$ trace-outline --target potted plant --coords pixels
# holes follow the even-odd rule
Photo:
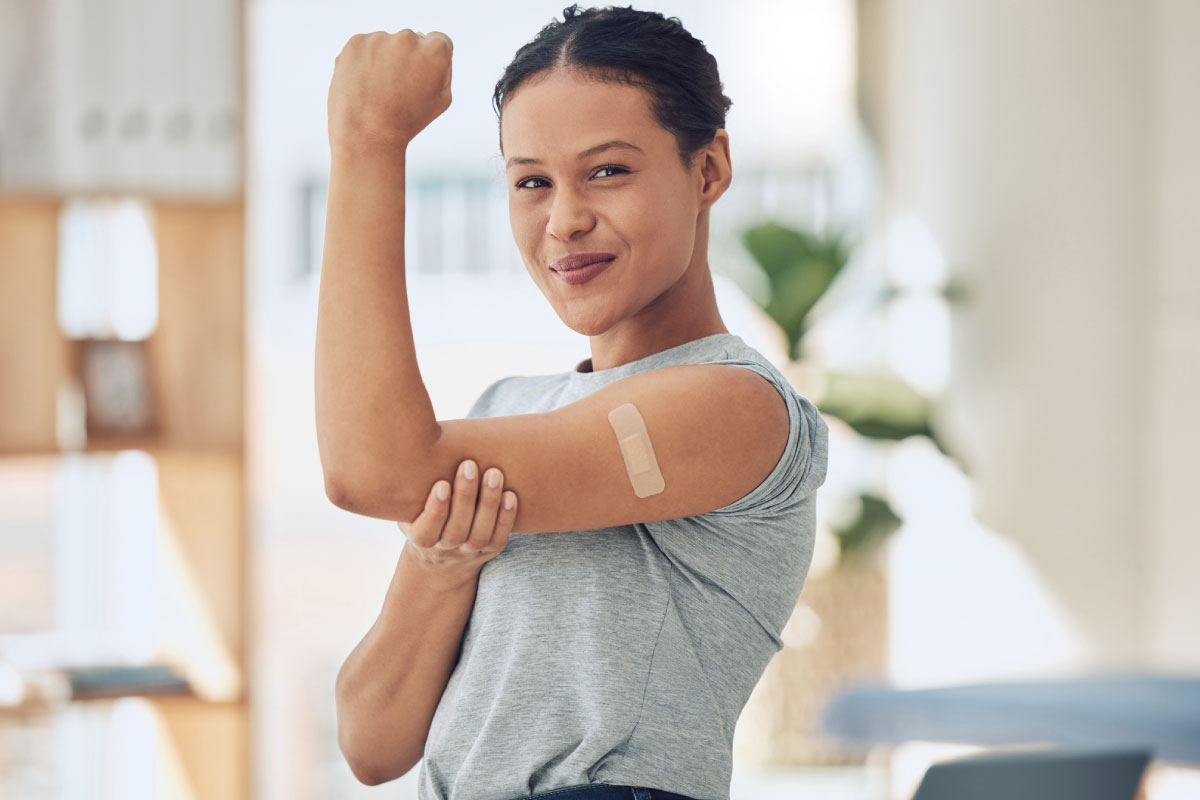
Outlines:
[[[818,725],[824,702],[841,683],[860,677],[881,677],[887,668],[887,587],[880,547],[902,522],[887,501],[883,487],[873,487],[849,499],[858,512],[830,525],[839,553],[832,569],[811,571],[792,618],[784,632],[785,648],[773,659],[750,700],[738,728],[739,759],[765,766],[862,763],[865,754],[821,738]],[[766,220],[743,231],[742,243],[769,280],[769,298],[761,307],[787,335],[790,361],[782,371],[803,395],[812,401],[825,418],[835,418],[860,436],[877,443],[894,442],[916,435],[927,436],[943,453],[949,453],[933,422],[933,402],[896,376],[880,372],[847,372],[828,369],[806,357],[802,341],[814,323],[812,311],[848,263],[853,248],[844,233],[822,236]],[[884,286],[876,295],[877,308],[890,302],[897,292]],[[958,291],[950,288],[946,298],[957,301]]]

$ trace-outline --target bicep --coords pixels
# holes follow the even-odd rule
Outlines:
[[[439,421],[440,435],[426,461],[427,471],[404,502],[415,509],[434,480],[452,477],[462,459],[473,458],[482,472],[497,466],[505,475],[505,486],[519,497],[514,533],[532,533],[585,530],[692,516],[719,509],[746,495],[766,478],[785,450],[789,426],[787,409],[778,391],[762,377],[739,367],[722,365],[679,365],[641,373],[604,387],[569,405],[544,413]],[[633,405],[644,423],[665,488],[658,493],[638,497],[608,413],[627,403]]]

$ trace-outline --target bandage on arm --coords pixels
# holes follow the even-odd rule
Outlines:
[[[665,486],[643,418],[633,404],[625,403],[609,412],[608,419],[615,433],[635,495],[640,498],[646,497],[662,492]]]

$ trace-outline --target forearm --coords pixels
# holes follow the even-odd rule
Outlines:
[[[379,618],[344,663],[335,681],[339,744],[355,775],[365,783],[381,783],[401,776],[420,760],[432,718],[458,659],[462,637],[474,602],[479,574],[466,581],[448,582],[423,569],[420,563],[402,553]]]
[[[362,147],[357,149],[335,148],[332,155],[315,343],[315,410],[318,444],[327,491],[342,497],[391,495],[404,487],[407,465],[422,463],[439,433],[432,403],[421,378],[412,335],[405,277],[404,248],[405,202],[405,150]]]

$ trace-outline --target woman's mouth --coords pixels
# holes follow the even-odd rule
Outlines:
[[[566,283],[573,285],[585,283],[601,273],[616,259],[615,255],[604,253],[588,253],[573,255],[558,259],[551,263],[550,267],[554,274]]]

